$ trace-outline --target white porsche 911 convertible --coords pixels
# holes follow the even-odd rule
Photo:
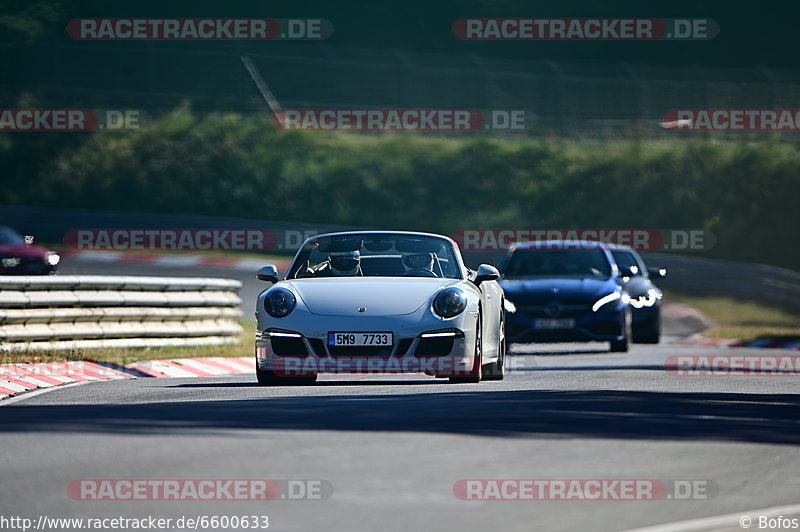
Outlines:
[[[441,235],[406,232],[346,232],[320,235],[307,239],[295,256],[285,280],[279,280],[277,268],[271,265],[259,269],[258,279],[274,283],[257,298],[256,372],[259,383],[266,385],[313,383],[319,373],[424,373],[431,376],[449,378],[451,382],[474,382],[503,379],[506,350],[503,291],[498,282],[499,272],[491,265],[481,265],[476,272],[466,267],[455,242]]]

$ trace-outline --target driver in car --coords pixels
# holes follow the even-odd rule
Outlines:
[[[354,251],[332,252],[328,254],[328,261],[315,271],[315,276],[320,277],[338,277],[363,275],[360,266],[360,252],[356,250]]]
[[[405,271],[405,275],[431,276],[435,278],[434,267],[434,253],[409,253],[402,255],[402,261]]]

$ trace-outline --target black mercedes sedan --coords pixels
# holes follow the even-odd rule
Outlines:
[[[653,283],[652,278],[664,278],[666,274],[666,268],[648,268],[638,253],[628,246],[610,244],[609,248],[619,270],[625,292],[629,295],[633,321],[632,325],[633,341],[637,343],[647,343],[654,344],[659,343],[661,332],[661,305],[663,297],[661,290]]]

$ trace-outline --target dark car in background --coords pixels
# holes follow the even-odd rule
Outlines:
[[[632,311],[632,323],[633,341],[637,343],[659,343],[661,332],[661,307],[663,295],[656,285],[652,282],[652,278],[666,278],[666,268],[648,268],[638,253],[628,246],[614,245],[609,245],[611,253],[618,267],[623,283],[623,287],[630,297],[630,304]]]
[[[44,275],[54,273],[60,260],[60,255],[41,246],[33,244],[32,240],[24,237],[9,227],[0,226],[0,275]]]
[[[623,352],[628,350],[632,339],[631,323],[632,319],[627,293],[623,290],[623,282],[610,250],[605,244],[585,241],[538,241],[515,244],[511,247],[500,267],[502,285],[506,298],[506,320],[507,336],[510,342],[585,342],[596,341],[609,342],[611,351]]]

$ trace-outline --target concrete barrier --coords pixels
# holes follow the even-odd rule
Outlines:
[[[241,301],[237,293],[242,283],[233,279],[117,276],[0,276],[0,350],[56,350],[104,347],[136,347],[218,345],[237,342],[242,329],[238,322],[242,314],[239,308]]]

